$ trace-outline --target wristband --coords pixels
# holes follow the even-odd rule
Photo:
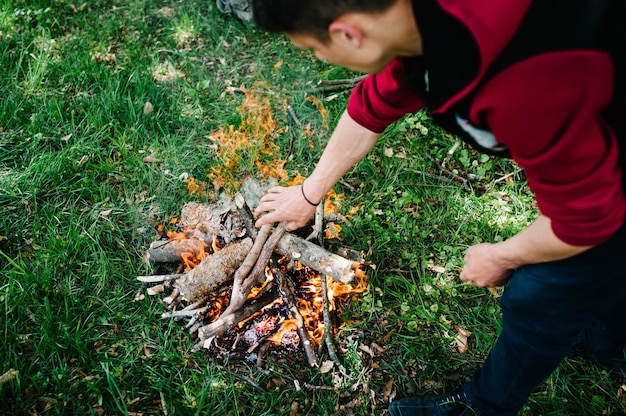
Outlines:
[[[302,195],[306,202],[313,206],[317,206],[320,204],[318,203],[314,203],[310,200],[309,199],[306,195],[304,191],[304,187],[302,186],[305,184],[302,184],[301,187],[301,191]]]

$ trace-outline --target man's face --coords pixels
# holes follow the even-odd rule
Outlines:
[[[382,70],[393,58],[393,56],[388,56],[383,49],[373,42],[364,43],[362,47],[356,48],[354,44],[348,41],[342,41],[341,38],[333,37],[327,42],[322,42],[312,35],[296,34],[287,34],[294,46],[300,49],[308,49],[313,51],[318,59],[354,70],[369,73],[376,73]]]

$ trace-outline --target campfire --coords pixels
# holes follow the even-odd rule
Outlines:
[[[159,240],[152,243],[144,256],[155,269],[154,275],[137,277],[143,284],[135,299],[142,299],[145,291],[148,295],[162,295],[166,310],[161,317],[181,321],[195,338],[195,350],[204,349],[256,361],[260,367],[268,354],[302,356],[311,367],[318,366],[322,347],[326,347],[330,358],[339,365],[332,341],[336,327],[333,323],[341,303],[351,296],[365,291],[366,275],[363,268],[364,260],[352,250],[334,253],[324,248],[323,232],[326,226],[343,219],[336,215],[324,216],[323,208],[317,210],[315,229],[306,239],[287,232],[283,223],[255,228],[251,212],[243,196],[238,193],[233,199],[210,204],[188,203],[183,207],[180,218],[168,225],[159,227]]]

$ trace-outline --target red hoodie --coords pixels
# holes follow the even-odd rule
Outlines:
[[[424,53],[422,57],[395,59],[382,72],[368,77],[355,88],[349,100],[347,111],[356,122],[375,132],[380,132],[406,114],[427,106],[436,122],[483,152],[510,156],[525,170],[529,185],[535,194],[540,211],[552,220],[553,231],[562,241],[574,245],[597,245],[607,240],[621,227],[626,216],[626,205],[620,163],[620,150],[625,138],[616,120],[626,117],[608,117],[624,111],[623,89],[616,88],[616,62],[610,41],[616,37],[611,20],[617,12],[610,7],[626,8],[616,0],[556,0],[532,2],[528,0],[413,0],[415,17],[422,36]]]

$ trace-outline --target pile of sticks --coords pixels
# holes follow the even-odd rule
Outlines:
[[[291,321],[296,323],[296,330],[309,365],[313,367],[318,366],[318,354],[304,323],[293,282],[284,272],[285,262],[292,268],[294,260],[319,273],[322,278],[324,305],[324,342],[332,359],[340,366],[329,335],[330,321],[326,275],[343,283],[351,283],[361,263],[330,252],[308,240],[321,235],[319,231],[304,239],[287,232],[284,223],[266,225],[258,229],[254,226],[254,219],[242,194],[236,194],[232,204],[219,204],[205,205],[190,203],[182,209],[181,222],[190,238],[161,240],[153,243],[145,254],[149,263],[180,262],[179,269],[173,274],[136,277],[143,284],[135,299],[142,299],[144,289],[150,296],[162,293],[169,294],[163,299],[169,309],[161,317],[187,321],[186,325],[197,340],[193,349],[211,349],[215,339],[246,320],[281,297]],[[190,256],[204,259],[196,266],[185,272],[184,259]],[[318,210],[315,230],[323,230],[323,212]],[[228,306],[224,309],[218,303],[229,297]],[[266,281],[266,269],[271,271],[273,279]],[[254,289],[258,291],[251,300],[250,295]],[[225,245],[220,249],[218,241]],[[214,311],[220,311],[216,317]]]

